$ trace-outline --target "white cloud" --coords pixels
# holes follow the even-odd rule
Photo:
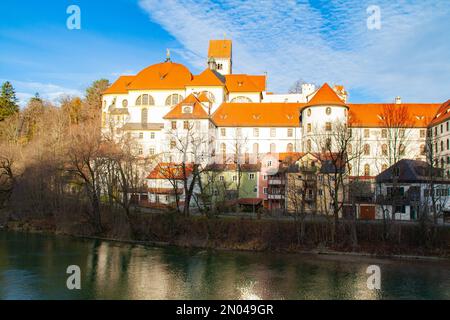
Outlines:
[[[35,95],[35,93],[39,93],[40,97],[55,103],[57,103],[59,98],[66,95],[75,95],[80,96],[84,93],[78,90],[64,87],[55,84],[30,81],[26,81],[8,80],[11,82],[16,91],[16,95],[19,100],[19,104],[22,106],[25,106],[29,99]],[[6,79],[0,79],[0,82],[8,81]]]
[[[372,2],[352,0],[319,1],[320,7],[316,2],[276,1],[252,1],[226,0],[219,3],[208,0],[140,0],[139,4],[149,15],[152,20],[158,23],[179,41],[183,48],[177,52],[189,59],[195,67],[205,67],[208,39],[222,38],[224,33],[233,40],[234,72],[259,73],[268,71],[270,89],[285,92],[295,80],[301,78],[308,81],[320,83],[327,82],[344,84],[348,89],[362,96],[389,101],[399,94],[406,101],[441,101],[450,98],[450,44],[447,33],[450,28],[450,7],[446,1],[395,1],[381,0],[376,3],[381,9],[381,30],[368,30],[366,23],[368,16],[366,9]]]

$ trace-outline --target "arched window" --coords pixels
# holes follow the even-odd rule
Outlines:
[[[243,96],[239,96],[234,98],[231,100],[231,103],[252,103],[252,100],[250,98]]]
[[[353,150],[352,149],[352,144],[348,144],[347,148],[347,152],[348,154],[352,154]]]
[[[444,151],[444,143],[442,140],[440,143],[441,147],[441,151]]]
[[[365,144],[364,147],[364,155],[368,155],[366,156],[370,155],[370,146],[369,144]]]
[[[370,166],[369,164],[365,164],[364,167],[364,175],[366,176],[370,176]]]
[[[208,99],[211,103],[214,103],[215,102],[215,98],[214,94],[208,91],[204,91],[204,92],[206,95]]]
[[[271,143],[270,146],[270,151],[271,153],[275,153],[276,151],[276,144],[275,143]]]
[[[399,149],[399,154],[400,156],[404,156],[405,154],[406,149],[404,145],[402,144],[400,144]]]
[[[443,168],[445,164],[445,162],[444,158],[441,158],[441,168]]]
[[[173,106],[179,103],[183,100],[183,97],[181,95],[177,94],[171,94],[173,95],[169,95],[166,100],[165,103],[166,106]]]
[[[253,146],[253,153],[256,155],[258,155],[259,151],[259,145],[258,143],[254,143]]]
[[[387,156],[388,154],[388,148],[387,144],[383,144],[382,147],[382,154],[383,156]]]
[[[154,102],[154,98],[151,95],[145,94],[141,95],[136,99],[136,106],[151,106],[155,104]]]
[[[126,99],[125,98],[122,102],[122,107],[125,108],[128,106],[128,100]]]
[[[293,152],[293,144],[292,143],[288,143],[287,146],[287,152]]]
[[[306,151],[309,152],[311,151],[311,140],[308,139],[306,145]]]
[[[332,110],[330,107],[327,107],[326,110],[326,114],[329,115],[331,114]]]
[[[447,142],[447,150],[449,150],[450,148],[450,141],[448,138],[446,142]]]
[[[147,124],[148,120],[148,110],[147,108],[143,108],[141,111],[141,123],[143,124]]]
[[[352,173],[352,165],[350,164],[348,164],[348,174],[351,175]]]

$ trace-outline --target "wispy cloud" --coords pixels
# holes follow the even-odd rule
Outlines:
[[[16,90],[16,95],[19,100],[19,103],[22,107],[25,106],[29,99],[35,95],[35,93],[39,93],[40,97],[47,100],[57,104],[59,98],[66,95],[81,96],[83,93],[79,90],[68,88],[54,84],[48,83],[32,82],[34,81],[26,82],[28,81],[7,80],[10,81]],[[0,82],[8,81],[5,79],[0,79]]]
[[[251,1],[229,0],[218,2],[207,0],[168,0],[163,2],[156,0],[140,0],[139,4],[149,15],[151,19],[159,24],[179,41],[183,48],[177,51],[199,68],[205,65],[208,40],[225,36],[233,39],[233,51],[235,72],[261,73],[265,71],[269,72],[269,85],[273,90],[286,91],[297,78],[319,83],[327,82],[344,84],[351,92],[357,92],[353,97],[388,101],[399,95],[409,101],[440,101],[450,98],[450,44],[447,33],[450,28],[450,7],[447,1],[395,1],[380,0],[375,3],[381,8],[381,30],[368,30],[366,23],[368,15],[365,9],[374,2],[352,0],[316,1]]]

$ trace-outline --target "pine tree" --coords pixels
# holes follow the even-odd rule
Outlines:
[[[16,96],[15,91],[11,83],[7,81],[2,85],[1,89],[0,100],[0,121],[2,121],[8,117],[18,112],[19,111],[18,100]]]
[[[90,87],[86,89],[86,101],[89,106],[90,106],[95,110],[101,110],[102,104],[101,98],[102,94],[110,85],[109,81],[105,79],[101,79],[93,82]]]

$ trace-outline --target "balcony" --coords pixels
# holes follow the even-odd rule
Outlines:
[[[278,194],[268,194],[268,199],[273,200],[279,200],[284,199],[284,195]]]
[[[281,185],[285,184],[285,181],[281,179],[269,179],[268,182],[269,185]]]

